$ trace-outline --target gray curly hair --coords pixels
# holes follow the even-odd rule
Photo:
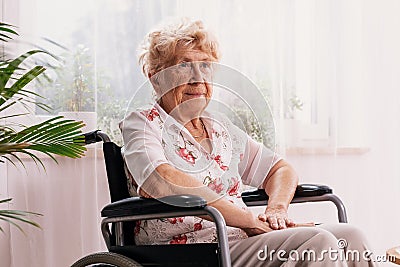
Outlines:
[[[201,20],[193,21],[184,17],[180,22],[167,25],[151,32],[146,36],[142,44],[139,56],[139,63],[141,66],[143,72],[147,77],[176,64],[177,58],[180,50],[199,50],[206,53],[215,61],[219,61],[220,55],[218,49],[218,43],[212,34],[206,30]]]

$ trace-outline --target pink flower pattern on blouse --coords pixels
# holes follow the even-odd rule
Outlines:
[[[194,231],[200,231],[202,228],[202,222],[197,222],[199,223],[195,223],[194,226]]]
[[[172,240],[168,243],[173,244],[186,244],[187,242],[187,235],[183,234],[179,234],[179,235],[174,236]]]
[[[214,191],[218,194],[219,194],[223,191],[224,187],[223,182],[222,184],[221,178],[216,178],[212,179],[210,176],[206,176],[203,182],[203,184],[207,185],[210,189]]]
[[[214,157],[214,159],[220,167],[222,170],[226,171],[228,168],[228,166],[224,165],[221,160],[221,155],[218,155]]]
[[[169,218],[166,220],[172,224],[176,224],[178,221],[178,223],[182,223],[183,221],[183,217],[180,217],[176,218]]]
[[[178,146],[176,153],[183,159],[189,163],[194,164],[195,164],[195,161],[196,157],[194,156],[192,151],[188,151],[186,148]]]
[[[155,117],[158,117],[159,115],[159,114],[156,108],[154,106],[152,109],[143,111],[140,113],[145,116],[148,120],[153,121]]]
[[[227,192],[229,196],[233,196],[238,195],[239,184],[239,180],[237,178],[233,177],[231,178],[232,184],[231,182],[232,186],[228,189],[228,192]]]

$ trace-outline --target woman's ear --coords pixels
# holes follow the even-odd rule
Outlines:
[[[157,75],[152,75],[154,74],[150,73],[149,72],[148,77],[157,95],[160,95],[161,91],[159,79],[158,79]]]

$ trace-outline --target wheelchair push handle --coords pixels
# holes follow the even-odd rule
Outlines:
[[[85,143],[86,145],[98,142],[111,142],[111,141],[108,135],[102,132],[100,131],[102,130],[96,130],[94,131],[88,132],[83,134],[85,141]]]

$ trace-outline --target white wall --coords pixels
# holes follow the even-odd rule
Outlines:
[[[399,32],[400,19],[398,15],[400,8],[400,1],[367,1],[362,7],[364,11],[362,39],[363,57],[359,58],[357,64],[363,67],[362,73],[358,68],[347,69],[347,76],[357,75],[361,77],[349,87],[347,83],[338,88],[338,134],[343,136],[347,133],[356,132],[364,145],[370,148],[369,152],[359,155],[296,155],[288,156],[288,160],[294,165],[300,175],[302,182],[324,183],[332,186],[345,203],[348,210],[349,222],[361,228],[368,237],[373,247],[377,249],[377,253],[383,255],[388,248],[400,245],[400,215],[398,211],[400,200],[400,72],[400,38]],[[358,120],[362,121],[365,128],[360,133]],[[347,40],[351,43],[351,37]]]

